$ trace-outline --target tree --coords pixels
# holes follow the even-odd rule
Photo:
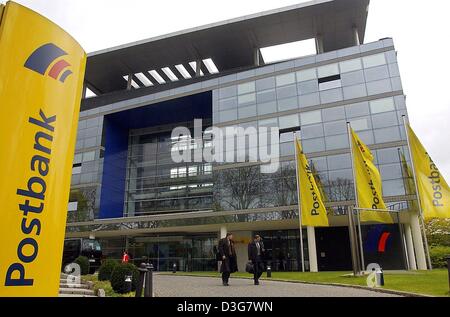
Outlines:
[[[431,246],[446,246],[450,247],[450,219],[439,219],[435,218],[437,219],[433,219],[425,221],[425,229],[428,241]]]

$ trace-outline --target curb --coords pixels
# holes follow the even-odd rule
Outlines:
[[[261,280],[275,282],[283,282],[303,284],[314,285],[329,286],[344,287],[358,289],[366,290],[375,292],[389,294],[398,295],[406,297],[435,297],[433,296],[424,294],[420,294],[411,292],[400,291],[388,289],[374,288],[359,285],[355,285],[336,283],[327,283],[319,282],[287,280],[283,279],[273,279],[261,277]],[[178,273],[178,276],[203,277],[215,278],[216,276],[201,275],[187,274]],[[236,279],[244,279],[249,280],[253,278],[249,277],[233,277]],[[175,274],[171,273],[172,274],[166,273],[158,273],[161,275],[175,276]]]

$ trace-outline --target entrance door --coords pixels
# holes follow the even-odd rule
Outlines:
[[[330,227],[326,228],[316,228],[316,243],[318,266],[319,271],[344,271],[352,269],[350,244],[348,228],[346,227]]]
[[[266,251],[266,261],[269,266],[270,264],[273,271],[301,271],[301,259],[299,235],[299,230],[279,230],[277,231],[267,231],[259,232],[263,240]],[[307,252],[306,248],[304,253],[306,257],[304,262],[307,262]],[[306,238],[306,232],[302,235]],[[308,246],[304,243],[304,248]]]

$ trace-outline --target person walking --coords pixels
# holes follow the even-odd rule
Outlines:
[[[259,279],[261,276],[264,270],[264,266],[263,259],[265,251],[264,245],[259,235],[255,235],[253,241],[248,244],[248,255],[249,261],[251,261],[253,265],[254,283],[254,285],[259,285]]]
[[[238,271],[237,264],[237,258],[234,245],[232,233],[227,233],[225,238],[219,240],[218,248],[220,256],[222,262],[221,264],[220,271],[222,274],[222,281],[224,286],[229,286],[229,280],[230,274]]]

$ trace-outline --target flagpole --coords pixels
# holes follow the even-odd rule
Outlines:
[[[294,145],[295,153],[295,162],[296,162],[295,166],[296,170],[296,179],[298,204],[299,218],[299,226],[300,242],[301,262],[302,268],[302,272],[305,272],[304,254],[303,245],[302,221],[302,217],[301,198],[299,182],[298,159],[298,155],[301,153],[297,153],[297,137],[295,132],[293,132]]]
[[[359,206],[358,195],[357,191],[356,178],[354,162],[353,147],[350,122],[347,122],[347,129],[349,142],[350,150],[351,161],[353,180],[354,186],[355,200],[355,204],[358,209]],[[356,210],[358,217],[359,235],[359,239],[360,249],[361,251],[359,255],[361,263],[361,268],[360,272],[364,270],[364,259],[362,242],[361,231],[359,216],[360,211]],[[353,221],[353,207],[348,211],[352,213],[351,215],[350,215]],[[354,224],[352,220],[353,225],[354,227]]]
[[[398,213],[397,217],[399,225],[400,231],[400,233],[402,237],[402,241],[404,252],[406,255],[406,261],[408,269],[408,270],[412,268],[412,263],[410,263],[410,256],[407,244],[406,243],[404,224],[401,224],[400,218]],[[403,182],[405,188],[405,192],[406,194],[410,194],[407,189],[408,187],[407,180],[408,174],[407,176],[407,171],[404,171],[404,168],[400,150],[400,148],[397,148],[397,150],[399,161],[401,165],[401,169]],[[409,208],[410,204],[408,201],[407,205]]]
[[[424,219],[420,196],[419,192],[414,161],[414,159],[412,155],[411,147],[409,135],[407,127],[406,116],[402,115],[403,122],[405,130],[408,148],[410,158],[411,162],[412,172],[414,180],[416,195],[416,196],[418,203],[419,214],[419,218],[421,222],[423,241],[421,241],[425,243],[425,248],[428,265],[429,269],[432,270],[432,265],[429,250],[427,237],[426,235]]]

